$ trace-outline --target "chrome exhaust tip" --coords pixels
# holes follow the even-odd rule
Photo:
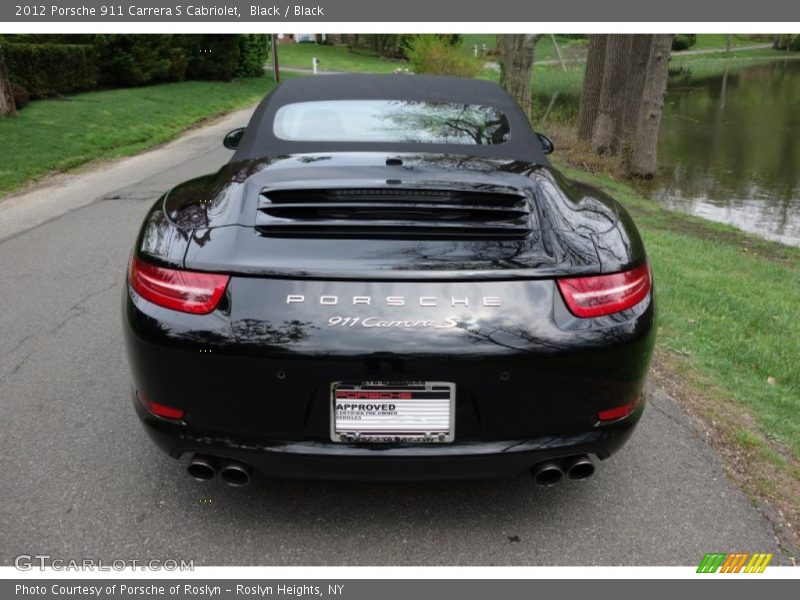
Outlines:
[[[194,455],[187,467],[187,473],[197,481],[207,481],[213,479],[217,471],[215,461],[212,457],[201,455]]]
[[[548,461],[540,463],[531,468],[531,474],[535,483],[541,487],[551,487],[560,483],[564,475],[562,468],[555,462]]]
[[[570,462],[567,468],[567,475],[570,479],[577,480],[587,479],[593,475],[595,471],[595,467],[591,459],[586,454],[575,458]]]
[[[235,461],[231,461],[224,464],[220,471],[220,476],[223,481],[229,485],[236,487],[243,487],[250,483],[251,475],[251,470],[249,466]]]

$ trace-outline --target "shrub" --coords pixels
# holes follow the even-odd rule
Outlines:
[[[28,104],[30,100],[30,94],[27,89],[17,83],[11,82],[11,91],[15,104],[16,109],[20,110]]]
[[[218,80],[229,80],[236,76],[240,51],[240,36],[234,35],[123,35],[97,36],[97,44],[100,49],[102,81],[109,85],[132,86],[187,79]]]
[[[675,51],[687,50],[688,49],[696,44],[697,38],[696,34],[676,34],[673,39],[672,46],[672,50]]]
[[[461,49],[461,40],[462,36],[459,34],[406,34],[397,36],[397,49],[395,58],[404,59],[410,59],[412,50],[415,44],[424,44],[428,42],[418,42],[419,38],[424,38],[430,40],[437,40],[442,44],[449,46],[455,49]]]
[[[231,34],[211,34],[209,35],[202,35],[180,36],[186,39],[189,50],[189,62],[186,75],[188,79],[217,80],[229,81],[236,75],[239,52],[239,36]]]
[[[414,72],[420,74],[449,75],[470,78],[477,77],[483,69],[483,62],[464,51],[459,47],[452,44],[449,39],[437,36],[420,35],[409,41],[407,53],[413,67]]]
[[[155,82],[178,81],[185,78],[188,64],[187,51],[179,44],[174,44],[173,36],[164,34],[154,35],[116,34],[114,35],[97,35],[95,42],[99,58],[100,76],[101,82],[108,85],[123,86],[137,86]]]
[[[365,35],[347,36],[347,44],[350,51],[356,54],[368,56],[378,56],[385,58],[405,60],[409,58],[410,48],[418,37],[434,37],[443,39],[449,44],[455,46],[460,44],[461,34],[367,34]]]
[[[236,77],[256,77],[264,75],[264,67],[269,57],[270,51],[270,42],[269,35],[261,34],[245,34],[239,36],[239,47],[238,62],[236,72]]]
[[[59,44],[3,43],[3,48],[6,58],[9,80],[27,89],[32,99],[92,89],[97,85],[97,71],[96,54],[90,45]]]
[[[30,99],[95,89],[99,83],[108,86],[128,87],[188,79],[229,80],[236,76],[257,76],[263,74],[263,67],[269,56],[268,36],[260,34],[242,35],[173,35],[167,34],[145,35],[119,34],[97,35],[92,34],[66,35],[0,35],[0,43],[4,49],[10,81],[28,91]]]

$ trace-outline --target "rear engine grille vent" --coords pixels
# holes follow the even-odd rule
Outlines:
[[[263,235],[273,237],[408,239],[513,239],[527,236],[532,231],[531,214],[528,199],[524,194],[512,192],[445,190],[437,189],[353,188],[337,189],[320,189],[262,190],[259,201],[256,229]]]

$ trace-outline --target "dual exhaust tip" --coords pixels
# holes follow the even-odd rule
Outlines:
[[[187,468],[187,473],[197,481],[208,481],[212,479],[218,474],[225,483],[234,487],[242,487],[248,485],[251,479],[251,468],[246,464],[233,460],[198,454],[193,456]],[[575,480],[582,480],[591,477],[595,471],[595,467],[588,455],[580,455],[563,459],[546,461],[538,464],[531,468],[531,475],[538,486],[545,487],[551,487],[557,485],[566,477]]]
[[[575,480],[587,479],[593,475],[595,471],[595,466],[587,454],[563,459],[547,461],[538,464],[531,468],[531,474],[535,483],[541,487],[551,487],[556,485],[562,481],[565,476]]]
[[[205,455],[194,455],[187,467],[187,473],[197,481],[208,481],[214,478],[218,474],[225,483],[234,487],[242,487],[247,485],[251,479],[251,468],[247,465],[237,461]]]

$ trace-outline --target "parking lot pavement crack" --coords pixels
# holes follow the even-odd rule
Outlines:
[[[0,382],[4,381],[8,378],[18,373],[27,362],[28,360],[35,352],[31,351],[26,354],[19,360],[16,363],[9,371],[1,375],[0,376]]]
[[[35,336],[32,334],[27,334],[17,341],[11,349],[4,352],[0,355],[0,359],[10,356],[19,351],[26,342],[31,339]]]

